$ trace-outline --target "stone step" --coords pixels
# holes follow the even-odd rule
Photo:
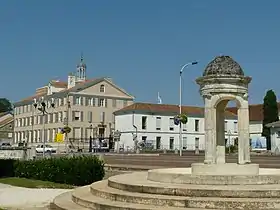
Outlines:
[[[123,202],[111,200],[96,196],[92,194],[91,194],[89,185],[84,187],[78,188],[73,191],[72,196],[72,200],[77,204],[81,206],[83,206],[90,209],[103,210],[200,210],[199,208],[195,208],[175,207],[166,206],[152,205],[145,204],[131,203]]]
[[[182,196],[159,195],[153,194],[138,193],[136,192],[133,193],[109,187],[107,182],[109,181],[105,180],[103,181],[95,182],[90,186],[90,190],[93,195],[99,197],[110,200],[131,203],[144,204],[160,206],[168,206],[185,207],[186,205],[186,198]]]
[[[89,208],[86,208],[77,204],[72,201],[72,191],[64,193],[63,193],[55,198],[50,204],[49,207],[50,210],[89,210]]]
[[[130,196],[126,197],[124,192],[118,192],[124,196],[118,196],[119,200],[115,196],[104,198],[105,197],[100,197],[95,194],[89,194],[89,187],[86,187],[77,189],[73,192],[72,197],[73,201],[78,204],[84,206],[88,208],[99,209],[117,210],[124,209],[170,209],[168,210],[189,209],[195,210],[202,209],[248,209],[252,210],[261,209],[280,209],[280,199],[266,198],[230,198],[208,197],[187,197],[169,196],[170,203],[169,204],[167,196],[136,193],[130,193]],[[100,181],[98,184],[101,189],[102,187]],[[174,205],[174,204],[179,206],[167,206],[170,205]]]
[[[272,184],[280,184],[280,169],[273,169],[275,170],[260,168],[260,175],[221,175],[207,174],[203,175],[198,173],[195,176],[192,172],[193,168],[165,168],[163,169],[157,169],[149,170],[148,173],[147,179],[151,181],[166,183],[190,184],[209,185],[249,185]],[[205,172],[206,173],[207,169]]]
[[[165,183],[155,182],[147,180],[147,172],[135,172],[131,174],[124,174],[115,176],[108,179],[108,185],[109,187],[125,191],[132,192],[144,193],[164,195],[189,196],[187,197],[206,197],[235,198],[280,198],[280,184],[270,185],[206,185],[184,184],[179,184]]]

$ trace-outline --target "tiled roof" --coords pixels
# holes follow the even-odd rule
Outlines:
[[[2,127],[9,123],[13,122],[14,118],[12,117],[13,116],[9,117],[6,119],[2,121],[0,121],[0,127]]]
[[[249,117],[250,121],[263,121],[263,104],[256,104],[252,105],[249,105]],[[230,107],[228,108],[227,109],[227,110],[237,115],[237,110],[239,110],[235,107]],[[278,108],[280,112],[280,102],[278,102]]]
[[[26,98],[18,102],[25,102],[33,100],[35,98],[37,98],[42,97],[47,95],[47,92],[39,92],[34,95]],[[78,82],[75,84],[77,85],[69,89],[65,89],[58,92],[63,92],[70,91],[78,87],[79,86],[81,86],[88,82],[95,80],[97,79],[90,79],[92,80],[81,81],[83,82]],[[59,82],[59,83],[61,86],[62,87],[64,82]],[[58,88],[60,87],[56,86],[54,86]],[[67,85],[65,82],[66,86],[67,88]],[[53,81],[55,82],[57,81]],[[54,83],[56,84],[58,83]]]
[[[49,83],[51,83],[51,85],[57,88],[67,88],[68,85],[67,82],[60,81],[54,80],[53,80]]]
[[[168,113],[175,113],[175,114],[179,113],[179,107],[178,105],[164,104],[160,104],[142,103],[135,103],[131,105],[123,108],[115,112],[116,115],[119,114],[127,112],[136,111],[141,111],[155,113],[163,112]],[[203,107],[189,106],[182,106],[182,113],[185,113],[189,115],[195,115],[204,116],[204,109]],[[226,112],[226,117],[236,117],[236,115],[234,113],[227,111]]]

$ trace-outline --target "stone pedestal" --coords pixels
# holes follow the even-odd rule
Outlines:
[[[246,176],[251,175],[258,175],[259,173],[259,165],[257,164],[246,164],[242,165],[234,163],[218,164],[209,164],[197,163],[193,163],[191,167],[192,171],[191,170],[192,175],[232,175],[230,176],[237,175],[242,175]]]

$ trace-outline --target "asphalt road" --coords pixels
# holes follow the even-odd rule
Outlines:
[[[109,156],[105,155],[104,158],[106,164],[117,165],[141,166],[170,167],[190,167],[192,163],[199,162],[203,163],[204,157],[203,153],[199,155],[189,154],[185,154],[184,156],[172,155],[149,156],[138,156],[116,155],[111,155]],[[251,156],[252,163],[256,163],[260,165],[260,167],[267,168],[280,168],[280,156],[269,156],[260,155],[258,156]],[[231,155],[226,157],[226,162],[232,163],[237,162],[237,155]]]

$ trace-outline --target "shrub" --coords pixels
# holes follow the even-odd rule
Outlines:
[[[96,181],[102,180],[105,174],[104,168],[104,164],[98,157],[94,156],[79,156],[75,157],[54,158],[34,160],[24,161],[18,161],[14,163],[15,171],[15,176],[24,178],[41,180],[78,186],[86,185]]]
[[[13,177],[14,175],[14,163],[17,161],[13,159],[0,159],[0,175],[1,179],[3,177]]]

